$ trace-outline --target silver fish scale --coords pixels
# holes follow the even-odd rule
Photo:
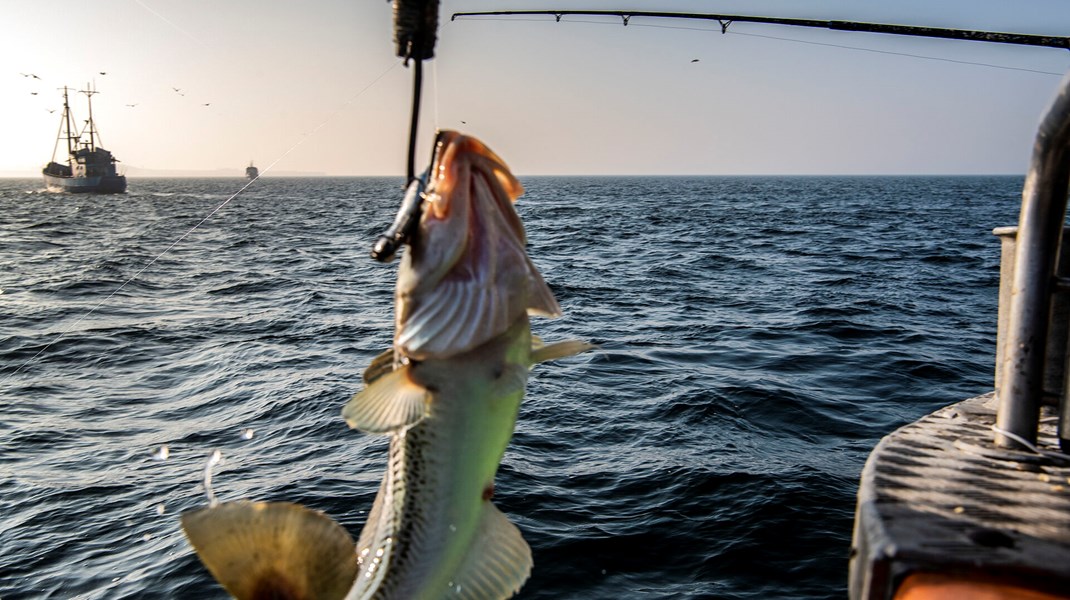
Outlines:
[[[376,540],[392,538],[391,543],[384,544],[384,562],[389,562],[390,577],[385,578],[372,597],[378,600],[407,597],[408,593],[401,585],[418,578],[419,571],[424,567],[419,560],[421,553],[419,549],[426,546],[428,526],[435,521],[421,509],[435,504],[429,493],[434,487],[426,477],[434,466],[426,464],[433,454],[424,451],[434,445],[434,429],[424,422],[392,435],[389,452],[389,472],[385,490],[392,501],[391,513],[387,523],[381,522]]]

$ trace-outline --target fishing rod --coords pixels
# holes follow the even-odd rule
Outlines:
[[[408,145],[406,177],[406,190],[402,204],[394,222],[388,230],[378,237],[371,251],[371,256],[379,262],[389,262],[403,243],[407,240],[419,221],[421,205],[428,175],[426,171],[418,178],[415,173],[415,149],[418,125],[422,83],[422,61],[433,58],[438,24],[438,12],[439,0],[394,0],[394,38],[397,56],[403,58],[406,65],[413,59],[414,65],[413,94]]]
[[[864,32],[973,41],[1070,49],[1070,37],[1049,36],[956,29],[832,20],[822,20],[719,14],[619,10],[522,10],[512,11],[456,12],[451,17],[451,21],[466,17],[495,16],[526,16],[541,15],[554,16],[557,23],[565,16],[609,16],[621,18],[625,27],[633,17],[644,17],[716,21],[720,24],[722,34],[727,33],[730,25],[736,22],[760,23],[844,31]]]

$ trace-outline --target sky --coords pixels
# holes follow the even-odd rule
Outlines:
[[[436,58],[427,62],[417,168],[424,168],[435,128],[459,129],[483,140],[520,175],[796,174],[1022,174],[1027,168],[1037,123],[1070,63],[1070,51],[737,23],[723,35],[717,23],[633,18],[626,28],[616,19],[541,17],[449,20],[456,11],[543,9],[632,9],[848,20],[1056,35],[1070,35],[1070,4],[1062,0],[811,0],[621,0],[442,0]],[[104,146],[113,152],[129,175],[241,175],[252,160],[264,176],[297,174],[341,176],[402,175],[405,168],[413,73],[393,54],[391,5],[383,0],[0,0],[6,27],[0,42],[0,176],[36,176],[53,155],[64,86],[79,90],[94,85],[93,112]],[[85,120],[85,96],[74,92],[70,100],[76,119]]]

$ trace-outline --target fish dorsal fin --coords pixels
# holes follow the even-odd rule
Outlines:
[[[408,365],[378,376],[361,391],[354,395],[343,409],[342,415],[350,427],[369,433],[381,433],[393,431],[416,423],[426,415],[428,403],[428,394],[426,389],[412,382],[409,375]]]
[[[592,344],[578,340],[568,340],[551,344],[544,344],[541,339],[533,338],[533,344],[530,361],[533,365],[539,363],[558,359],[578,354],[596,347]]]
[[[451,588],[444,596],[475,600],[508,598],[516,594],[529,576],[533,565],[530,548],[521,535],[517,527],[498,509],[488,500],[484,505],[479,525],[468,552],[451,582]]]
[[[365,370],[362,377],[365,384],[369,384],[385,374],[393,370],[395,359],[395,350],[391,347],[376,356]]]
[[[358,566],[353,540],[345,529],[322,513],[291,503],[269,503],[240,501],[184,512],[181,517],[182,528],[201,561],[222,586],[237,599],[276,598],[286,600],[343,599],[356,578]]]

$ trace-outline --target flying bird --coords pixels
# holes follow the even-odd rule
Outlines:
[[[101,74],[102,76],[108,74],[105,72],[99,72],[100,76]]]
[[[135,107],[137,106],[136,102],[135,104],[126,104],[127,107]]]
[[[34,96],[38,95],[38,92],[31,92],[31,95],[35,95]]]
[[[689,62],[694,63],[699,62],[699,59],[695,58],[697,59],[693,59]]]
[[[36,75],[31,73],[20,73],[22,76],[27,77],[31,77],[39,80],[41,78]]]
[[[211,103],[205,103],[202,105],[206,107],[211,105],[209,104]]]
[[[55,109],[46,109],[50,114],[55,112]]]

